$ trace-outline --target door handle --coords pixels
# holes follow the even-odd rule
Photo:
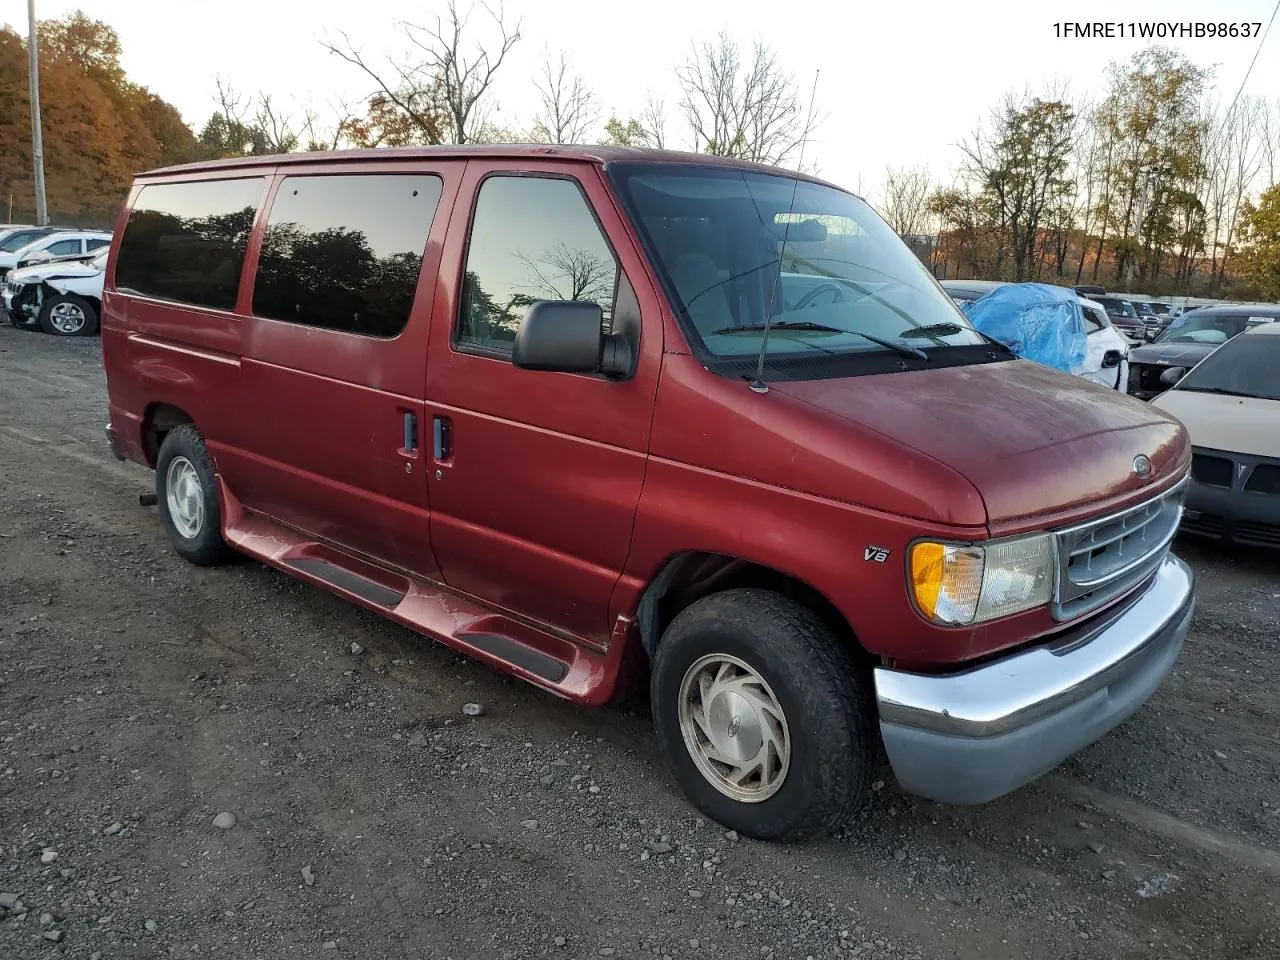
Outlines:
[[[404,452],[413,453],[418,449],[418,422],[416,414],[412,412],[404,412],[403,417],[404,440],[403,447]]]
[[[433,420],[433,455],[435,460],[440,461],[448,459],[451,454],[451,421],[448,417],[435,416]]]

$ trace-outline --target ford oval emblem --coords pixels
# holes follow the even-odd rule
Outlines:
[[[1141,479],[1148,479],[1152,473],[1152,464],[1148,456],[1140,454],[1133,459],[1132,467],[1135,475]]]

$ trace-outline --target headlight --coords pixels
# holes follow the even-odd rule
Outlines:
[[[937,623],[952,626],[980,623],[1047,604],[1051,598],[1056,569],[1054,543],[1050,534],[1039,534],[983,545],[964,545],[925,541],[914,544],[909,553],[909,578],[917,608],[929,619]]]

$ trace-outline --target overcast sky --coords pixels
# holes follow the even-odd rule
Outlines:
[[[563,49],[597,92],[605,113],[638,113],[648,89],[665,98],[672,116],[678,113],[673,65],[688,55],[692,42],[710,38],[725,26],[744,44],[759,36],[772,44],[806,96],[819,69],[818,101],[827,118],[808,148],[823,177],[875,197],[886,165],[928,163],[936,176],[949,176],[958,143],[1006,90],[1066,81],[1075,95],[1100,93],[1106,64],[1142,49],[1143,40],[1057,38],[1055,20],[1144,22],[1269,21],[1276,0],[1086,0],[1038,7],[1016,0],[913,0],[859,4],[821,0],[805,3],[753,0],[716,3],[662,0],[624,6],[598,0],[506,0],[507,20],[521,20],[521,38],[495,82],[498,119],[507,126],[527,125],[538,107],[531,81],[546,48]],[[57,18],[77,8],[116,27],[124,46],[123,63],[130,77],[176,105],[197,130],[212,111],[215,79],[219,74],[245,92],[263,89],[292,104],[310,103],[322,111],[327,101],[364,97],[372,91],[367,78],[323,49],[320,41],[344,31],[373,60],[405,51],[397,21],[428,23],[444,0],[220,0],[216,4],[147,0],[35,0],[39,18]],[[1233,98],[1259,42],[1255,39],[1186,39],[1169,42],[1201,66],[1215,67],[1215,86],[1223,101]],[[1280,23],[1270,33],[1245,88],[1248,94],[1280,96]],[[7,0],[5,18],[25,32],[25,17],[16,0]],[[477,9],[472,24],[487,32],[484,12]]]

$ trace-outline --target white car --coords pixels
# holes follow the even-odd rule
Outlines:
[[[1126,392],[1129,377],[1128,358],[1131,342],[1115,329],[1102,305],[1083,297],[1078,297],[1088,332],[1086,362],[1078,375],[1110,389]]]
[[[19,267],[48,261],[60,257],[87,254],[110,245],[112,234],[106,231],[94,230],[58,230],[12,252],[0,251],[0,280],[7,279],[8,272]]]
[[[1180,532],[1259,547],[1280,548],[1280,377],[1280,323],[1264,323],[1252,327],[1219,346],[1150,403],[1178,418],[1189,431],[1192,447],[1191,475],[1180,527]]]
[[[1104,307],[1095,301],[1077,295],[1087,330],[1087,352],[1084,364],[1075,374],[1110,389],[1126,392],[1128,383],[1128,355],[1133,344],[1114,327]],[[975,301],[1007,283],[1000,281],[966,280],[944,280],[939,283],[959,306]]]
[[[3,305],[11,323],[16,327],[32,328],[38,325],[48,333],[61,336],[91,336],[98,330],[106,262],[110,247],[104,247],[90,257],[68,258],[12,270],[3,285]]]

